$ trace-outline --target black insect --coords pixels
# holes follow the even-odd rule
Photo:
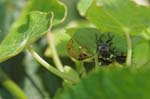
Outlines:
[[[116,58],[115,58],[117,62],[121,64],[125,63],[126,59],[126,55],[122,54],[124,53],[122,51],[120,55],[116,55]]]
[[[107,59],[100,57],[99,56],[98,60],[100,63],[100,65],[108,65],[112,63],[114,61],[110,58],[107,58]]]
[[[114,52],[114,48],[112,47],[112,43],[113,35],[112,37],[109,33],[107,37],[108,37],[105,41],[104,36],[105,35],[101,35],[99,38],[96,36],[97,50],[98,55],[98,59],[101,65],[107,65],[111,64],[114,60],[115,58],[113,50]]]
[[[112,47],[113,42],[112,41],[114,38],[114,36],[109,34],[109,32],[107,36],[106,34],[104,37],[104,34],[99,37],[99,39],[96,35],[96,39],[97,49],[98,59],[100,63],[100,65],[108,65],[116,61],[117,62],[120,64],[121,64],[125,63],[126,59],[126,57],[125,53],[121,52],[122,51],[117,51],[115,47],[114,48],[114,44]],[[105,37],[106,36],[108,37]]]

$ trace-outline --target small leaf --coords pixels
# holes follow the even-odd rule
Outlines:
[[[148,43],[149,42],[141,42],[143,43],[136,44],[133,49],[133,63],[137,68],[142,66],[149,62],[150,62],[150,57],[149,59],[150,51],[150,47]]]
[[[5,38],[0,45],[0,62],[1,62],[13,56],[14,56],[19,53],[28,45],[32,43],[47,32],[50,25],[50,21],[51,15],[46,13],[39,12],[35,11],[37,12],[31,12],[27,17],[25,23],[24,23],[21,25],[20,26],[17,30],[18,31],[14,31],[8,34]]]
[[[83,60],[90,57],[95,55],[96,51],[96,36],[102,33],[100,32],[96,29],[92,28],[80,28],[82,29],[78,28],[80,29],[73,29],[74,32],[71,40],[69,41],[68,46],[68,51],[70,55],[74,58],[78,60]],[[71,31],[70,29],[69,31]]]

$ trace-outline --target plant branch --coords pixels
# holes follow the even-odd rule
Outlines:
[[[49,31],[47,35],[48,42],[51,49],[51,52],[52,58],[56,67],[59,71],[64,72],[64,69],[59,57],[55,46],[54,40],[53,36],[54,37],[52,33]]]
[[[64,74],[66,73],[61,72],[56,69],[51,65],[49,64],[36,53],[32,48],[32,47],[29,46],[27,47],[29,51],[36,60],[45,68],[49,71],[58,76],[66,80],[71,81],[74,85],[77,81],[77,80],[73,78],[68,75]]]
[[[48,43],[51,49],[52,53],[52,58],[56,67],[59,71],[64,72],[64,69],[59,57],[56,49],[54,41],[54,37],[51,32],[53,22],[54,14],[52,11],[52,17],[50,21],[51,24],[48,31],[47,36]]]
[[[76,71],[77,71],[80,76],[81,74],[81,77],[86,76],[86,70],[84,66],[84,62],[82,61],[75,61],[76,67]]]
[[[94,58],[95,62],[95,70],[98,71],[99,67],[98,57],[97,53]]]
[[[18,85],[16,85],[16,83],[12,81],[2,69],[0,69],[0,84],[10,92],[15,98],[16,99],[28,99],[24,92],[22,91]]]
[[[128,31],[126,31],[125,34],[127,40],[128,48],[127,54],[126,65],[129,66],[131,65],[132,55],[132,42]]]

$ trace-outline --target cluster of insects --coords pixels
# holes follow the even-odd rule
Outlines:
[[[118,55],[117,53],[119,52],[115,52],[115,47],[112,46],[112,41],[114,37],[115,36],[113,36],[109,34],[107,36],[107,39],[104,40],[104,35],[102,35],[99,37],[96,36],[97,51],[96,49],[96,51],[98,55],[98,58],[100,65],[108,65],[114,62],[115,61],[121,64],[125,63],[126,59],[126,54],[125,56],[123,52],[120,52],[122,53]]]
[[[113,41],[115,39],[113,34],[109,33],[104,33],[106,34],[96,35],[96,40],[95,45],[96,45],[95,49],[96,51],[96,55],[98,55],[98,58],[99,64],[103,66],[104,65],[108,65],[114,62],[116,62],[120,64],[121,64],[125,63],[126,59],[126,53],[121,51],[120,49],[119,51]],[[68,44],[68,51],[72,57],[78,60],[83,61],[87,61],[91,56],[92,62],[93,60],[93,58],[92,58],[95,54],[95,51],[93,56],[93,54],[88,54],[87,50],[84,49],[88,49],[85,46],[81,45],[78,46],[72,38]]]

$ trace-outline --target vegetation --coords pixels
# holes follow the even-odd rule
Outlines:
[[[148,1],[138,2],[138,0],[64,0],[1,0],[0,3],[0,99],[115,99],[126,99],[130,98],[137,99],[149,99],[150,97],[149,90],[150,92],[150,79],[149,81],[150,72],[150,10]]]

